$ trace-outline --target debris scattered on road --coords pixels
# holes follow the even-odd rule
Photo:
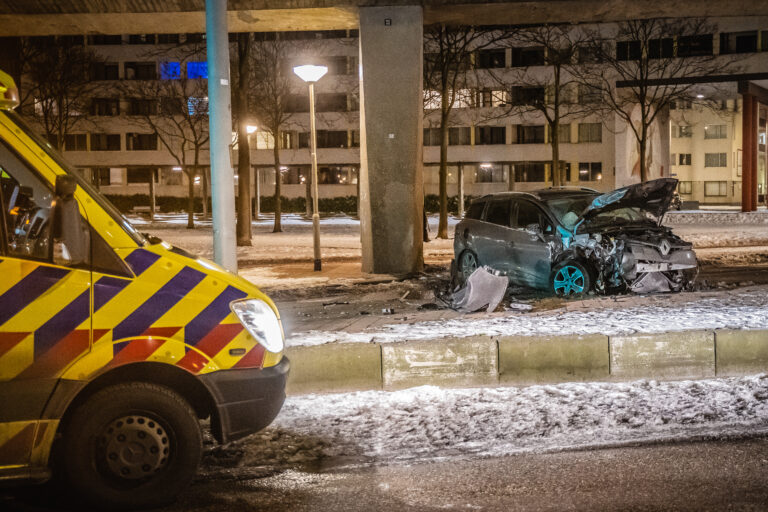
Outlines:
[[[382,310],[382,314],[387,315],[393,315],[395,312],[396,311],[392,308],[383,308]]]
[[[454,293],[453,295],[451,307],[459,311],[466,312],[475,312],[488,305],[486,312],[493,312],[505,296],[508,284],[508,277],[495,275],[484,267],[480,267],[473,272],[467,280],[465,286]]]

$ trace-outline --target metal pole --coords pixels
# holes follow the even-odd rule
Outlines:
[[[313,215],[312,213],[313,229],[314,259],[314,271],[322,271],[320,244],[318,193],[318,178],[317,171],[316,138],[315,111],[314,92],[314,82],[309,82],[310,120],[311,155],[312,173],[312,193]]]
[[[208,78],[210,151],[212,209],[213,225],[213,249],[214,261],[229,271],[237,273],[235,225],[235,199],[234,172],[232,167],[230,150],[232,135],[231,102],[227,16],[227,0],[206,0],[206,19]]]

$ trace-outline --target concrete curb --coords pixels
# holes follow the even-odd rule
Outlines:
[[[336,343],[307,347],[289,347],[285,352],[293,364],[286,389],[289,394],[362,390],[392,390],[421,385],[435,385],[446,387],[547,384],[580,381],[619,381],[643,379],[675,380],[748,375],[768,370],[768,330],[713,330],[608,336],[602,335],[524,336],[479,336],[384,343]]]

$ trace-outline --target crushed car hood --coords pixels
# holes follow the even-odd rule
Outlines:
[[[628,186],[595,197],[592,202],[584,211],[581,216],[581,220],[586,220],[598,213],[622,208],[633,207],[639,208],[650,213],[659,220],[670,206],[678,180],[674,178],[662,178]]]

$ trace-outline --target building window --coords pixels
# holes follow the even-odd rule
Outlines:
[[[128,101],[128,115],[132,115],[136,116],[141,115],[157,115],[157,103],[154,99],[136,98],[130,98]]]
[[[178,44],[180,41],[180,34],[157,34],[157,44]]]
[[[118,116],[120,113],[120,103],[119,98],[93,98],[91,102],[91,107],[90,111],[91,115],[100,116]]]
[[[90,147],[91,151],[121,151],[120,134],[102,134],[92,133],[90,136]]]
[[[497,107],[506,105],[506,91],[498,89],[487,89],[478,91],[476,105],[479,107]]]
[[[423,128],[423,146],[440,146],[440,128]]]
[[[487,163],[483,163],[479,165],[475,174],[475,183],[503,183],[507,182],[507,178],[510,165],[509,164]]]
[[[725,33],[720,33],[720,54],[726,54],[749,53],[756,52],[758,47],[758,34],[756,30],[752,31]]]
[[[648,41],[648,58],[652,59],[667,58],[672,58],[674,55],[674,40],[671,38],[664,38],[660,39],[653,39]]]
[[[601,101],[602,97],[601,89],[597,86],[586,85],[581,83],[578,87],[578,103],[585,105],[598,103]]]
[[[208,79],[208,65],[207,61],[193,61],[187,63],[187,77],[190,79]]]
[[[127,169],[126,178],[128,184],[144,184],[149,183],[150,179],[153,179],[157,183],[157,169],[149,167],[138,167],[130,168]]]
[[[285,107],[285,111],[288,113],[302,113],[309,112],[309,100],[307,94],[293,94],[288,96]]]
[[[522,162],[513,164],[514,171],[515,182],[542,182],[546,181],[546,166],[545,162]]]
[[[190,97],[187,101],[187,111],[190,116],[201,115],[208,115],[208,97]]]
[[[64,151],[87,151],[87,134],[66,134],[64,137]]]
[[[156,38],[156,34],[131,34],[128,38],[128,44],[155,44]]]
[[[322,60],[323,65],[327,66],[329,76],[338,75],[345,75],[349,74],[348,62],[348,58],[345,56],[334,56],[330,57],[327,57]]]
[[[632,60],[640,60],[642,54],[640,41],[618,41],[616,44],[616,58],[621,61]]]
[[[727,125],[706,125],[704,128],[704,139],[725,139],[727,136]]]
[[[558,136],[559,134],[558,141],[560,143],[571,143],[571,124],[560,124],[558,127]],[[552,134],[548,133],[548,142],[552,143]]]
[[[122,45],[122,35],[89,35],[88,38],[88,43],[91,45]]]
[[[691,195],[692,193],[692,182],[690,181],[680,181],[678,184],[678,193],[682,195]]]
[[[187,44],[194,43],[202,43],[206,41],[206,33],[187,33],[185,36],[185,41]]]
[[[340,185],[355,184],[357,183],[357,168],[352,166],[323,166],[318,169],[318,184]]]
[[[678,161],[678,165],[684,166],[682,165],[690,166],[691,164],[691,154],[686,154],[680,153],[678,156],[679,160]]]
[[[544,125],[534,125],[530,126],[522,125],[516,125],[516,137],[517,135],[516,143],[519,144],[545,143],[545,129]]]
[[[343,112],[347,111],[347,97],[346,93],[322,93],[316,95],[316,112]]]
[[[175,79],[181,79],[181,67],[180,62],[160,62],[160,78],[164,80]]]
[[[157,134],[126,133],[126,150],[131,151],[157,150]]]
[[[153,80],[157,79],[157,67],[155,62],[124,62],[124,75],[125,79],[130,80],[136,79],[137,80]]]
[[[670,102],[670,110],[690,110],[692,107],[692,102],[688,100],[678,100]]]
[[[262,130],[258,130],[255,134],[251,135],[250,140],[252,149],[261,150],[274,149],[274,137],[270,132]],[[283,132],[284,136],[287,132]]]
[[[346,130],[317,130],[316,136],[317,148],[344,148],[348,147],[348,138]],[[310,144],[310,136],[309,132],[299,133],[299,148],[308,148]]]
[[[110,181],[111,175],[109,167],[95,167],[91,169],[91,182],[98,187],[102,186],[106,186],[110,185]]]
[[[705,153],[705,167],[727,167],[727,153]]]
[[[702,34],[704,35],[679,36],[677,42],[677,56],[680,57],[707,56],[711,56],[713,53],[713,34]]]
[[[183,99],[175,97],[161,97],[159,101],[160,112],[165,115],[184,115],[183,103]]]
[[[91,80],[119,80],[119,65],[116,63],[95,63],[91,65]]]
[[[489,126],[475,126],[475,145],[506,144],[506,132],[505,127]]]
[[[526,105],[541,104],[545,102],[545,87],[535,87],[513,86],[510,90],[509,104],[514,105]]]
[[[489,50],[481,50],[477,52],[476,67],[481,69],[498,68],[502,68],[506,67],[505,62],[505,49],[491,49]]]
[[[517,67],[540,66],[545,64],[545,53],[543,47],[524,47],[520,48],[512,48],[512,56],[511,67]]]
[[[727,181],[704,181],[704,195],[708,197],[720,197],[727,196]]]
[[[579,123],[578,128],[578,143],[598,143],[602,142],[602,123]]]
[[[602,178],[602,162],[579,162],[579,181],[600,181]]]
[[[673,134],[681,138],[692,138],[692,127],[688,125],[678,125],[674,131],[673,129]]]
[[[449,129],[449,145],[471,145],[471,127],[453,127]]]

